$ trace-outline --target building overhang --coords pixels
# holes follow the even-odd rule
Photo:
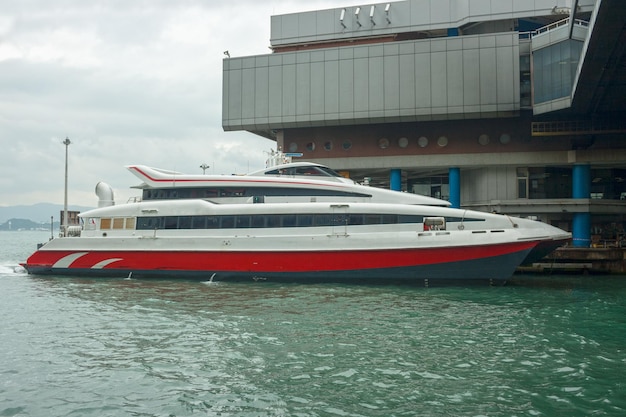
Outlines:
[[[574,84],[571,103],[571,110],[577,114],[600,114],[626,111],[624,97],[626,97],[626,10],[623,0],[598,0],[595,11],[592,17],[592,29],[584,47],[584,58],[580,64],[577,78]]]

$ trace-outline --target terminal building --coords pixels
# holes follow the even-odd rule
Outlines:
[[[626,218],[626,8],[621,0],[406,0],[271,16],[271,54],[226,58],[223,64],[223,130],[245,130],[272,140],[284,151],[302,153],[302,159],[323,163],[357,181],[405,192],[418,193],[449,200],[452,206],[496,212],[538,219],[572,232],[574,247],[622,243]]]

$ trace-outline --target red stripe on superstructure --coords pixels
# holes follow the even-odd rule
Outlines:
[[[70,269],[90,269],[100,262],[116,258],[122,259],[106,265],[104,269],[176,271],[220,271],[243,272],[299,272],[357,270],[432,265],[454,262],[487,259],[532,249],[538,243],[533,241],[490,245],[447,248],[326,251],[232,251],[228,252],[210,251],[91,251],[80,257],[70,265]],[[27,266],[38,267],[52,267],[57,261],[75,252],[67,251],[52,251],[38,250],[27,260]]]
[[[177,182],[192,183],[196,182],[205,183],[209,183],[213,182],[218,183],[236,183],[241,182],[241,179],[237,180],[223,179],[200,179],[178,178],[154,178],[135,166],[131,166],[130,169],[134,170],[141,174],[144,177],[155,183],[170,182]],[[245,181],[253,183],[285,184],[307,185],[314,186],[328,186],[333,187],[346,188],[343,184],[327,183],[321,184],[302,181],[290,181],[288,182],[272,180],[252,180],[247,177],[241,176],[238,178],[246,178]]]

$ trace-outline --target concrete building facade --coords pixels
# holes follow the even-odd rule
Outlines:
[[[225,59],[223,71],[223,129],[246,130],[276,141],[284,151],[303,153],[302,159],[323,163],[359,181],[367,178],[371,185],[444,198],[456,206],[537,218],[573,232],[575,246],[588,246],[601,240],[616,243],[622,239],[626,218],[626,117],[624,106],[626,61],[624,55],[626,12],[618,0],[407,0],[275,16],[271,17],[271,54]]]

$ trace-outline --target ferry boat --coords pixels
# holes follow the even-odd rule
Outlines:
[[[287,161],[247,175],[188,175],[136,165],[126,167],[141,180],[142,199],[115,206],[111,187],[101,182],[96,187],[100,207],[80,214],[81,226],[70,227],[63,236],[41,245],[23,265],[30,274],[126,277],[169,277],[214,280],[325,281],[380,282],[454,280],[507,280],[520,264],[542,257],[571,238],[569,233],[541,222],[490,213],[451,208],[448,202],[429,197],[376,188],[356,183],[319,164]]]

